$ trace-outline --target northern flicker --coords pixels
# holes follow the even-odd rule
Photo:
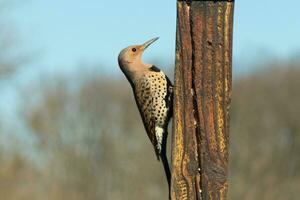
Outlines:
[[[167,159],[166,152],[167,126],[172,114],[173,87],[168,77],[158,68],[152,64],[146,64],[142,62],[142,55],[145,49],[159,38],[154,38],[141,45],[133,45],[126,48],[121,51],[118,57],[119,65],[132,87],[136,102],[148,136],[154,147],[158,160],[161,158],[169,186],[170,184],[170,171]]]

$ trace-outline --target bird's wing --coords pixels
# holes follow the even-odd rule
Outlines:
[[[171,83],[164,73],[157,68],[152,67],[150,72],[145,73],[139,80],[135,85],[135,96],[138,107],[146,130],[149,138],[154,146],[157,155],[159,155],[161,151],[163,141],[166,134],[165,130],[172,113],[168,111],[172,106],[172,90],[172,85]]]
[[[157,140],[155,132],[155,127],[157,122],[154,111],[155,111],[155,98],[153,94],[153,89],[151,83],[151,78],[144,76],[144,77],[140,79],[139,83],[135,85],[135,96],[136,102],[138,106],[143,122],[145,128],[148,136],[152,144],[154,145],[155,151],[157,151],[156,147],[158,143]]]

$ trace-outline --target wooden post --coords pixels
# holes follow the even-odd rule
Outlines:
[[[171,200],[191,200],[211,200],[226,199],[228,183],[228,153],[229,131],[229,110],[231,94],[232,33],[233,21],[233,11],[234,1],[216,0],[177,0],[177,7],[176,65],[175,74],[174,116],[173,121],[172,156]]]

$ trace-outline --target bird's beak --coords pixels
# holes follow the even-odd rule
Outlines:
[[[146,42],[142,45],[143,50],[144,50],[153,43],[157,40],[159,39],[159,37],[155,37],[157,38],[154,38]]]

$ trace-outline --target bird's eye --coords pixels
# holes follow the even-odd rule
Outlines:
[[[132,51],[135,52],[136,52],[136,48],[132,48]]]

